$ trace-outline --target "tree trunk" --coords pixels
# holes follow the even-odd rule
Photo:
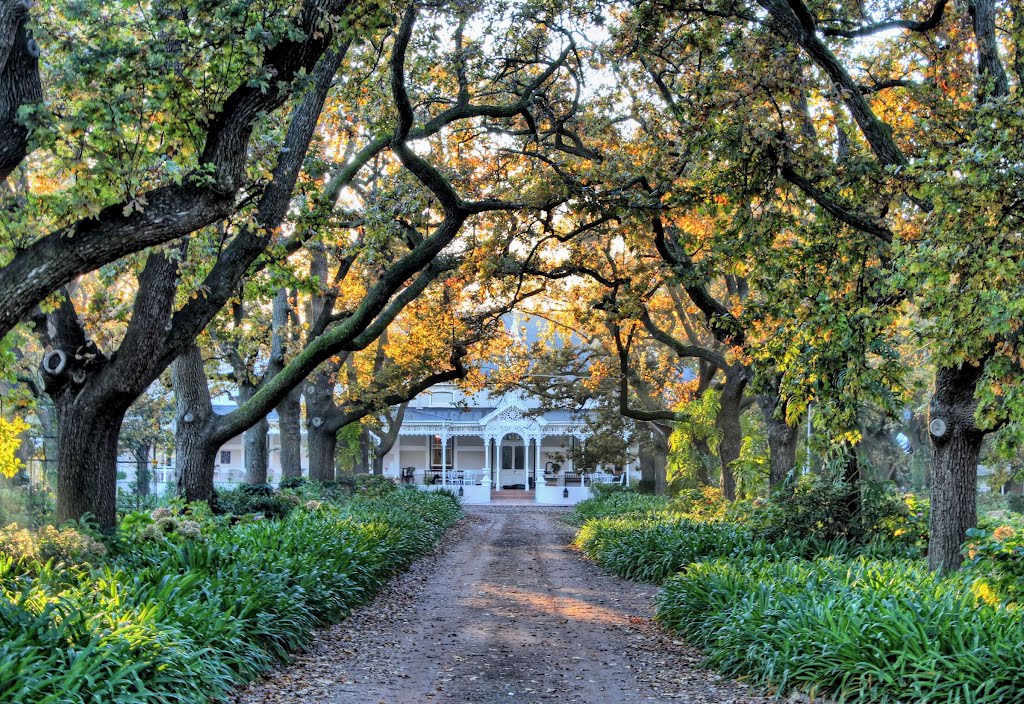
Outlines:
[[[758,404],[762,412],[765,424],[769,449],[769,461],[770,465],[769,486],[772,491],[780,487],[795,467],[798,433],[798,429],[787,424],[781,413],[780,400],[777,393],[766,393],[758,396]]]
[[[847,488],[847,493],[844,501],[848,524],[851,532],[859,536],[862,510],[861,481],[861,468],[856,447],[852,445],[844,445],[843,481]]]
[[[647,437],[641,443],[638,458],[642,480],[649,484],[657,495],[664,495],[668,490],[667,477],[667,462],[668,444],[667,440],[670,429],[651,423],[644,423],[639,426],[647,430]]]
[[[698,483],[702,486],[711,486],[711,478],[707,467],[714,462],[719,461],[711,450],[706,439],[701,438],[694,441],[694,446],[700,456],[700,461],[696,470],[696,476]]]
[[[735,477],[733,471],[733,464],[740,456],[742,445],[742,431],[741,422],[743,393],[747,382],[746,372],[735,372],[731,370],[727,373],[726,382],[720,395],[720,408],[715,422],[720,433],[718,449],[721,466],[721,487],[726,500],[735,501],[737,497]]]
[[[215,420],[201,353],[198,347],[193,343],[174,362],[171,367],[172,384],[175,392],[176,410],[175,447],[178,494],[187,501],[201,501],[212,503],[214,491],[214,474],[216,453],[218,446],[213,440]]]
[[[255,485],[266,484],[268,479],[268,445],[267,438],[269,430],[269,422],[265,417],[244,432],[245,460],[245,483]]]
[[[19,110],[22,106],[42,102],[42,89],[38,66],[39,48],[27,27],[29,3],[19,0],[0,0],[0,186],[27,155],[29,131],[18,121]]]
[[[335,455],[338,429],[335,424],[338,409],[334,402],[335,381],[340,364],[336,359],[324,365],[309,378],[304,396],[306,406],[307,428],[307,439],[309,459],[309,479],[316,481],[333,481],[335,477]]]
[[[961,547],[965,540],[967,530],[974,527],[977,521],[976,493],[978,460],[984,435],[974,422],[976,388],[983,372],[982,366],[972,366],[966,363],[958,367],[939,367],[936,372],[934,392],[930,404],[930,428],[932,445],[932,468],[929,554],[929,569],[941,572],[953,571],[959,568],[963,559]]]
[[[69,402],[58,404],[58,441],[61,448],[57,471],[57,523],[78,519],[90,513],[103,531],[112,530],[116,524],[116,497],[118,442],[124,411],[115,407],[108,410],[101,405],[90,403],[90,396],[65,397]]]
[[[337,444],[337,434],[325,430],[311,421],[307,425],[307,431],[309,462],[309,478],[313,481],[332,481],[336,478],[335,473],[335,455]]]
[[[135,491],[138,496],[147,496],[151,493],[150,454],[152,446],[149,442],[136,444],[132,451],[136,466],[136,487]]]
[[[359,454],[358,458],[353,469],[355,473],[369,473],[372,467],[371,458],[372,443],[370,439],[369,432],[366,428],[360,425],[359,442],[358,444]]]
[[[280,444],[281,479],[302,477],[301,456],[301,419],[300,401],[301,391],[297,388],[283,400],[277,407]]]

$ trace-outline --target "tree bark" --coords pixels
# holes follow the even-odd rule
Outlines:
[[[136,468],[136,487],[135,491],[138,496],[149,496],[151,492],[150,454],[152,446],[149,442],[136,444],[132,449],[133,456],[135,460]]]
[[[360,430],[358,446],[359,450],[359,456],[353,469],[355,473],[360,473],[364,474],[369,473],[372,467],[371,456],[372,443],[370,439],[369,432],[365,427],[361,427]]]
[[[314,423],[316,416],[307,423],[307,430],[309,465],[309,480],[323,482],[335,480],[335,455],[337,444],[337,433],[325,431],[322,426],[318,426]]]
[[[667,440],[670,430],[655,424],[644,423],[641,427],[647,426],[648,435],[646,441],[642,441],[638,458],[642,479],[652,485],[656,495],[663,495],[667,493],[667,464],[668,444]]]
[[[267,483],[269,458],[267,438],[269,431],[269,422],[265,416],[243,433],[243,437],[245,461],[245,484],[261,485]],[[243,375],[246,371],[239,368],[236,372],[236,379],[244,379],[239,383],[238,400],[240,406],[251,399],[256,390],[255,386],[245,381]]]
[[[244,432],[245,460],[245,483],[257,485],[266,484],[268,479],[268,445],[267,441],[269,430],[269,422],[265,417]]]
[[[146,337],[154,327],[162,327],[170,314],[177,289],[177,263],[160,252],[153,252],[138,278],[138,290],[131,318],[117,353],[108,359],[86,335],[69,294],[65,294],[37,332],[50,348],[43,358],[41,368],[45,389],[57,408],[60,451],[58,466],[58,521],[77,519],[91,512],[104,530],[111,530],[116,522],[116,488],[118,439],[125,414],[132,403],[155,378],[152,374],[153,357],[160,355],[162,341],[153,342]]]
[[[217,446],[212,437],[216,420],[208,387],[201,353],[194,341],[171,365],[171,375],[176,401],[175,449],[178,494],[188,502],[196,501],[211,502],[214,494],[214,475]]]
[[[760,394],[757,400],[763,415],[769,447],[769,459],[770,463],[769,486],[772,491],[780,487],[795,467],[798,433],[798,429],[789,425],[782,416],[780,400],[776,392]]]
[[[732,465],[740,456],[742,445],[742,431],[741,422],[743,394],[747,383],[748,376],[744,370],[727,369],[726,382],[721,391],[719,412],[716,419],[716,425],[721,435],[718,447],[721,470],[721,487],[726,500],[736,501],[736,484]]]
[[[280,446],[281,480],[288,478],[297,478],[302,476],[301,455],[301,412],[300,405],[301,389],[296,389],[277,405]]]
[[[4,183],[7,177],[26,157],[28,149],[28,130],[17,120],[19,109],[23,106],[42,102],[42,89],[38,64],[39,48],[26,27],[29,4],[23,0],[0,0],[0,186]]]
[[[69,402],[58,404],[58,436],[61,450],[57,468],[57,524],[91,515],[103,530],[111,530],[116,524],[116,495],[118,442],[124,411],[117,408],[106,410],[100,405],[91,403],[91,398],[79,397]]]
[[[966,538],[966,531],[977,524],[977,468],[984,432],[977,427],[974,418],[976,406],[975,393],[983,372],[983,366],[973,366],[965,363],[958,367],[939,367],[936,372],[935,387],[930,405],[930,425],[932,448],[932,469],[929,555],[929,566],[933,571],[946,572],[958,569],[963,561],[961,547]]]

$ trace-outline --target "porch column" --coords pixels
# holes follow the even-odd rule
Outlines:
[[[501,446],[503,439],[503,437],[495,440],[495,461],[496,465],[495,470],[495,487],[498,491],[502,488],[501,479],[502,459]]]
[[[482,486],[489,489],[491,482],[491,438],[485,435],[484,440],[485,455],[484,464],[484,475],[482,479]]]
[[[541,452],[542,436],[539,435],[534,438],[535,446],[535,466],[534,470],[535,482],[535,489],[539,487],[544,480],[543,477],[543,470],[541,464],[542,455]]]
[[[442,430],[441,439],[441,458],[442,480],[442,485],[447,485],[447,475],[446,471],[447,463],[447,439],[448,441],[447,429],[446,428]]]

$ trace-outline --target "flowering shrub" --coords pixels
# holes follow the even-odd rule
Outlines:
[[[71,527],[59,529],[52,526],[45,526],[34,532],[12,524],[0,531],[0,552],[31,569],[34,563],[42,564],[52,560],[62,563],[76,563],[105,555],[106,547],[87,533]]]

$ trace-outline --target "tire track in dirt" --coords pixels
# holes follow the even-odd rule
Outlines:
[[[381,596],[339,625],[319,632],[309,652],[299,656],[293,665],[238,693],[236,703],[331,702],[337,704],[406,704],[428,702],[451,704],[550,704],[632,704],[661,700],[716,704],[750,704],[769,701],[753,696],[749,688],[695,667],[700,655],[667,637],[651,624],[655,588],[624,581],[599,569],[570,547],[573,531],[559,520],[565,509],[526,506],[506,507],[469,507],[467,518],[448,534],[440,551],[397,578]]]

